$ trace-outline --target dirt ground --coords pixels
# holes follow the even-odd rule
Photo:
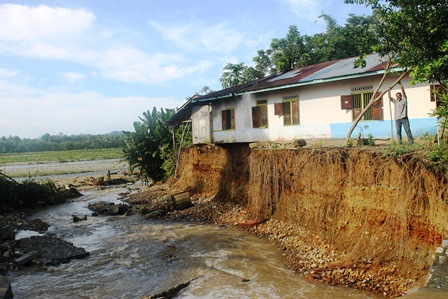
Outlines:
[[[385,158],[374,151],[361,148],[345,149],[330,147],[322,147],[299,150],[255,148],[251,150],[245,145],[223,146],[203,145],[183,151],[178,176],[166,185],[154,186],[145,191],[133,196],[133,204],[144,205],[165,194],[190,193],[194,206],[190,209],[169,212],[166,218],[173,220],[186,220],[238,226],[275,243],[283,249],[292,268],[311,280],[334,285],[341,285],[371,292],[392,298],[402,296],[414,288],[425,285],[433,259],[434,249],[438,247],[445,233],[448,211],[443,195],[448,193],[446,181],[430,167],[423,162],[408,156],[397,159]]]
[[[443,198],[448,192],[445,182],[432,172],[426,165],[408,157],[404,159],[386,159],[361,148],[340,150],[333,144],[325,146],[319,143],[319,147],[299,151],[279,148],[274,151],[263,148],[250,150],[247,145],[221,146],[207,145],[185,149],[181,156],[178,173],[166,183],[142,189],[131,196],[129,202],[144,212],[148,204],[163,196],[189,192],[194,207],[183,210],[171,211],[165,215],[146,215],[176,221],[186,220],[207,223],[234,225],[273,242],[282,248],[292,268],[310,280],[364,290],[391,298],[402,296],[414,288],[425,284],[431,262],[431,257],[445,232],[448,210]],[[82,176],[55,180],[60,185],[73,185],[80,190],[109,187],[94,185],[101,177],[93,178]],[[120,173],[112,176],[112,180],[128,179],[132,183],[133,178]]]
[[[133,175],[128,172],[128,164],[117,159],[110,160],[85,161],[75,162],[35,164],[13,164],[0,166],[0,170],[6,175],[13,177],[24,175],[29,176],[29,178],[36,181],[50,179],[57,185],[63,187],[72,186],[81,191],[82,190],[106,188],[108,186],[124,184],[124,185],[131,184],[138,182],[138,177]],[[68,173],[60,175],[58,173]],[[49,175],[41,175],[49,173]],[[21,180],[20,176],[17,180]]]

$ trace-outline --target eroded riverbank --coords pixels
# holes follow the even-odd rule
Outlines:
[[[209,145],[189,148],[182,154],[179,178],[169,187],[190,191],[198,202],[192,210],[172,213],[172,217],[199,219],[221,223],[232,223],[275,242],[283,249],[293,268],[311,280],[357,288],[390,297],[402,296],[417,288],[425,286],[434,257],[435,249],[439,247],[445,234],[448,214],[445,196],[447,189],[444,176],[423,162],[411,157],[397,159],[380,156],[369,150],[353,149],[250,150],[244,145],[221,147]]]
[[[9,276],[16,298],[145,298],[187,281],[192,282],[173,298],[181,298],[326,298],[330,296],[338,298],[379,298],[371,294],[339,287],[332,287],[311,283],[288,268],[281,250],[269,242],[248,233],[232,225],[216,225],[186,221],[149,220],[140,215],[104,217],[90,217],[85,221],[74,224],[71,220],[71,214],[88,214],[88,204],[98,201],[110,201],[116,203],[120,193],[127,189],[108,188],[101,190],[87,190],[84,196],[64,205],[46,208],[33,215],[32,218],[39,218],[51,224],[49,231],[64,238],[77,246],[84,248],[91,253],[86,259],[73,261],[57,266],[35,266],[24,268],[11,272]]]
[[[309,280],[332,285],[340,285],[363,290],[383,296],[396,297],[404,295],[413,298],[445,298],[447,292],[422,289],[427,279],[434,252],[445,233],[445,211],[443,180],[433,174],[432,170],[413,160],[387,160],[361,150],[343,154],[323,149],[310,149],[302,153],[277,150],[263,156],[261,151],[254,155],[244,146],[231,150],[215,146],[192,147],[182,154],[178,177],[165,186],[154,186],[147,191],[136,194],[131,202],[136,205],[144,205],[146,201],[166,193],[175,194],[187,191],[192,195],[194,206],[187,210],[171,212],[162,219],[236,226],[277,244],[289,262],[290,267]],[[381,252],[389,254],[382,257]]]

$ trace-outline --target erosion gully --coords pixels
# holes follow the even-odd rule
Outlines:
[[[73,223],[72,215],[91,215],[87,207],[89,203],[100,201],[119,202],[119,194],[126,189],[117,188],[95,191],[88,191],[81,197],[71,202],[42,210],[32,216],[50,224],[49,233],[53,233],[90,252],[89,257],[57,266],[29,266],[9,273],[15,298],[143,298],[166,290],[185,282],[191,282],[188,286],[180,291],[175,298],[383,298],[376,295],[342,287],[319,284],[307,281],[301,276],[289,269],[280,249],[266,241],[234,227],[229,226],[203,225],[195,223],[164,222],[148,220],[141,215],[102,217],[88,217],[87,221]],[[446,298],[447,293],[422,288],[414,291],[404,298]],[[28,237],[31,232],[19,232],[17,238]]]

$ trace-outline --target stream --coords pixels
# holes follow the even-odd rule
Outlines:
[[[44,209],[33,215],[51,225],[49,231],[90,252],[90,257],[55,266],[28,266],[9,273],[9,277],[15,298],[141,298],[164,291],[185,282],[192,282],[174,298],[342,298],[385,298],[380,296],[343,287],[331,286],[310,282],[288,268],[281,250],[267,241],[230,226],[205,225],[183,222],[172,222],[148,220],[140,215],[127,216],[89,217],[87,221],[73,223],[71,215],[90,215],[91,211],[87,209],[88,204],[97,201],[105,201],[120,203],[118,194],[127,190],[120,188],[97,191],[85,191],[83,196],[71,202]],[[434,290],[420,289],[403,298],[447,298],[447,293]],[[17,238],[27,237],[31,234],[27,231],[18,233]]]

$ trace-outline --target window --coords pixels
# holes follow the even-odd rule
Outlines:
[[[282,103],[278,103],[274,104],[275,114],[276,115],[282,115],[283,117],[283,123],[285,126],[292,125],[299,125],[300,123],[299,112],[299,101],[297,96],[293,96],[291,97],[284,97]]]
[[[440,106],[440,102],[438,99],[439,94],[445,91],[445,87],[442,85],[431,85],[430,88],[430,93],[431,99],[430,97],[431,102],[436,102],[436,107],[438,107]]]
[[[368,105],[373,96],[373,92],[365,92],[363,93],[358,93],[350,95],[345,96],[341,96],[341,109],[352,110],[352,120],[355,120],[366,106]],[[383,120],[382,105],[382,99],[378,101],[366,111],[366,113],[362,116],[361,121],[378,120]],[[379,92],[377,95],[381,94]]]
[[[235,129],[235,109],[230,109],[226,110],[222,110],[222,130],[230,130]]]
[[[252,108],[252,118],[253,128],[267,128],[268,126],[267,105],[267,100],[259,100],[261,101],[257,101],[257,105],[253,107]]]

